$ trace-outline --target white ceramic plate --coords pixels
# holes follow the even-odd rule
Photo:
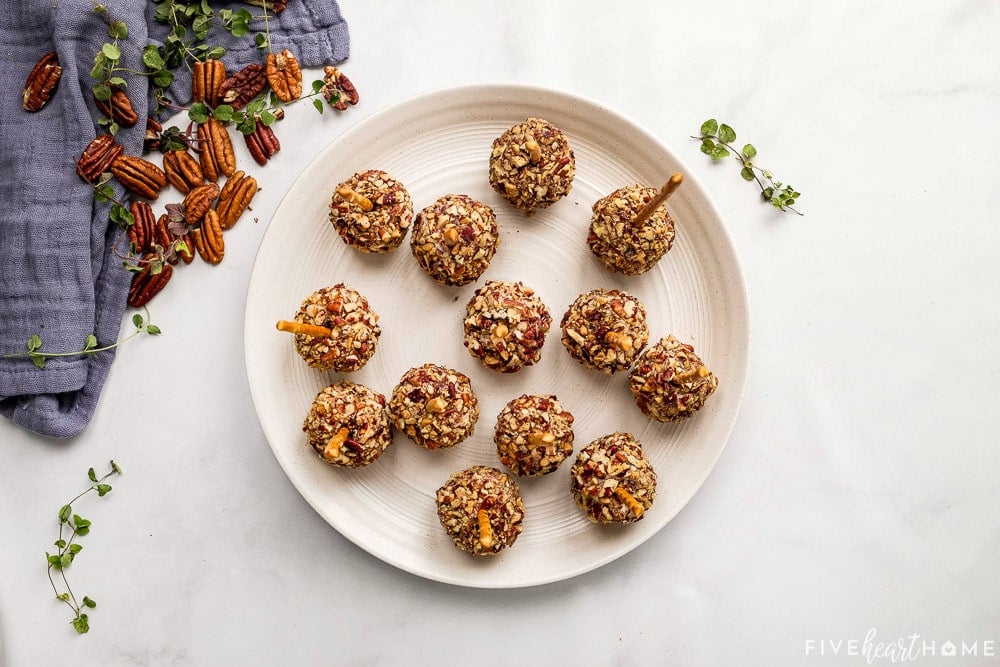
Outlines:
[[[636,548],[671,520],[699,489],[722,452],[737,415],[747,370],[749,334],[747,297],[737,257],[719,214],[702,187],[672,152],[631,121],[589,100],[545,89],[513,84],[471,86],[430,92],[372,115],[333,141],[302,174],[278,207],[256,257],[248,290],[244,341],[248,377],[258,417],[278,463],[311,506],[343,535],[378,558],[419,576],[474,587],[520,587],[555,581],[587,572]],[[383,333],[371,363],[350,377],[388,396],[406,369],[433,361],[469,374],[480,401],[481,415],[474,436],[450,450],[424,451],[399,433],[380,459],[365,469],[337,469],[323,462],[306,445],[300,425],[317,391],[342,377],[310,369],[296,356],[289,335],[275,331],[275,321],[293,316],[301,300],[315,289],[342,281],[364,293],[381,319]],[[493,558],[474,558],[456,548],[437,521],[434,494],[451,473],[474,464],[500,466],[492,440],[495,418],[507,401],[523,393],[552,393],[575,415],[576,452],[599,436],[618,430],[631,432],[641,441],[658,475],[657,499],[642,521],[625,527],[589,524],[569,494],[569,459],[552,475],[519,481],[526,510],[523,532],[513,547]],[[483,279],[461,288],[437,286],[416,264],[406,240],[398,251],[383,256],[363,255],[345,246],[328,221],[328,203],[336,184],[369,167],[383,169],[405,183],[418,210],[447,193],[465,193],[493,207],[502,232],[499,249]],[[681,424],[663,425],[645,418],[633,403],[625,373],[610,377],[582,368],[561,347],[558,322],[577,294],[598,287],[623,288],[640,297],[648,308],[651,343],[668,334],[691,343],[720,379],[720,386],[701,413]],[[675,170],[686,173],[685,182],[667,204],[679,224],[674,247],[654,271],[629,279],[609,273],[588,250],[586,240],[592,202],[620,186],[639,181],[658,186]],[[535,289],[554,317],[539,364],[504,376],[487,369],[462,346],[462,319],[467,301],[485,279],[519,280]],[[492,139],[529,116],[544,117],[565,132],[576,155],[576,174],[571,195],[528,218],[493,192],[486,179]]]

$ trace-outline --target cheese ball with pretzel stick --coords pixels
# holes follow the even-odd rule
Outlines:
[[[707,367],[691,345],[683,343],[669,334],[640,356],[630,374],[630,389],[640,410],[647,416],[662,422],[676,422],[690,417],[704,406],[705,402],[718,386],[718,379]]]
[[[314,399],[303,425],[308,444],[326,462],[339,467],[360,467],[368,465],[377,459],[392,440],[388,411],[385,397],[365,386],[349,381],[342,381],[323,388]]]
[[[379,317],[371,308],[367,299],[356,290],[341,283],[321,289],[308,296],[302,303],[293,321],[282,320],[277,323],[278,330],[294,334],[294,348],[310,367],[339,372],[353,372],[363,367],[374,355],[381,329],[378,323]]]
[[[629,433],[616,432],[597,439],[581,451],[571,469],[571,491],[578,507],[582,508],[590,521],[603,524],[614,523],[631,523],[641,520],[652,505],[656,492],[656,474],[645,456],[640,443]]]
[[[477,465],[453,474],[436,493],[437,512],[440,522],[457,547],[474,555],[494,555],[513,544],[522,530],[524,508],[517,483],[511,476],[495,468]]]
[[[382,253],[394,251],[400,245],[412,222],[414,213],[411,198],[405,187],[397,180],[384,171],[371,169],[356,174],[335,189],[330,206],[330,220],[344,242],[363,253]]]
[[[633,184],[618,189],[594,203],[590,229],[587,240],[590,249],[610,271],[628,276],[646,273],[670,250],[675,236],[675,221],[663,205],[656,205],[642,221],[638,216],[657,196],[657,189],[639,184]]]

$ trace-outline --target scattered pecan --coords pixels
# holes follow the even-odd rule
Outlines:
[[[271,128],[258,122],[253,133],[244,135],[244,137],[248,150],[255,161],[262,166],[266,164],[271,157],[280,149],[280,143]]]
[[[258,188],[256,180],[242,171],[238,171],[229,178],[219,195],[219,199],[216,207],[222,229],[229,229],[236,223],[248,207]]]
[[[154,164],[142,158],[126,155],[119,155],[111,165],[111,171],[114,176],[121,184],[134,193],[147,199],[154,200],[158,197],[159,192],[167,183],[166,176],[162,170]]]
[[[161,140],[162,126],[155,118],[147,116],[143,147],[143,153],[146,154],[160,149],[161,145]]]
[[[222,261],[225,252],[223,233],[218,214],[215,210],[209,210],[204,216],[200,227],[191,230],[189,234],[193,241],[199,255],[207,262],[214,265]]]
[[[184,214],[185,223],[189,225],[197,224],[211,207],[220,192],[219,186],[214,183],[208,183],[192,189],[183,200]]]
[[[111,87],[111,99],[105,100],[95,99],[96,104],[101,113],[115,122],[122,127],[129,128],[137,124],[138,120],[138,116],[134,109],[130,100],[124,90],[117,87]]]
[[[266,59],[266,69],[267,79],[274,93],[283,102],[288,103],[300,98],[302,91],[302,73],[297,59],[287,48],[278,53],[269,53]]]
[[[112,164],[123,152],[123,146],[117,143],[113,135],[109,134],[102,134],[95,138],[84,150],[77,163],[76,170],[78,175],[85,181],[89,183],[95,182],[102,173],[110,170]]]
[[[354,85],[338,68],[327,65],[324,69],[324,84],[320,92],[328,103],[336,109],[342,111],[347,109],[348,104],[353,105],[357,104],[359,100],[359,95]]]
[[[168,181],[177,189],[184,194],[188,194],[191,190],[203,184],[205,179],[200,164],[186,151],[169,150],[163,153],[163,166]]]
[[[30,112],[36,112],[43,108],[54,93],[62,73],[62,69],[58,61],[57,53],[53,51],[42,56],[32,69],[27,78],[22,97],[23,108]]]
[[[144,307],[155,295],[159,293],[171,278],[174,268],[168,264],[162,266],[160,271],[154,274],[151,270],[151,260],[155,258],[152,254],[145,257],[146,263],[144,268],[133,276],[127,299],[128,305],[134,308]]]
[[[235,109],[241,109],[264,90],[268,83],[266,74],[263,66],[257,63],[251,63],[222,82],[219,93],[221,102],[230,105]]]
[[[196,61],[193,66],[192,75],[192,101],[204,103],[211,107],[219,105],[219,96],[221,86],[226,77],[225,67],[221,60],[210,59],[203,62]]]
[[[236,171],[234,149],[228,131],[222,123],[213,117],[209,117],[206,122],[198,126],[197,133],[201,151],[200,156],[201,167],[205,178],[210,181],[217,181],[220,174],[231,175]]]
[[[175,248],[175,253],[166,252],[166,259],[172,264],[177,264],[179,257],[187,265],[193,260],[194,254],[194,248],[187,232],[182,235],[178,235],[171,231],[171,226],[168,214],[163,214],[157,219],[155,227],[155,239],[162,249],[166,250],[170,248]],[[186,248],[178,248],[176,241],[183,241]]]
[[[244,0],[246,4],[263,8],[276,14],[279,14],[285,10],[287,6],[287,0]]]
[[[152,209],[148,203],[142,200],[132,201],[129,208],[134,218],[134,223],[128,228],[128,235],[133,247],[133,252],[140,254],[145,254],[151,251],[156,238],[156,220]]]

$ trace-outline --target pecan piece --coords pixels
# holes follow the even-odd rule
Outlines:
[[[41,110],[51,97],[56,88],[62,73],[62,69],[58,61],[57,53],[53,51],[42,56],[29,73],[23,92],[22,101],[23,107],[26,111],[35,112]]]
[[[161,143],[162,125],[153,117],[147,116],[143,147],[143,153],[146,154],[160,149]]]
[[[268,83],[266,74],[263,66],[257,63],[251,63],[222,82],[219,93],[221,102],[230,105],[235,109],[240,110],[264,90]]]
[[[154,200],[158,197],[159,192],[166,184],[166,176],[162,170],[154,164],[142,158],[126,155],[119,155],[111,165],[111,171],[115,178],[125,187],[132,192],[147,199]]]
[[[200,164],[187,151],[169,150],[163,154],[163,163],[164,171],[169,182],[178,190],[186,195],[193,189],[203,184],[205,179]]]
[[[198,126],[197,133],[201,151],[200,156],[201,167],[205,178],[210,181],[217,181],[220,174],[231,175],[236,171],[234,149],[228,131],[222,123],[213,117],[209,117],[206,122]]]
[[[210,208],[220,192],[219,186],[213,182],[193,188],[183,201],[185,223],[189,225],[197,224]]]
[[[244,135],[244,137],[248,150],[255,161],[262,166],[266,164],[271,157],[280,149],[280,143],[271,128],[262,124],[261,122],[257,122],[254,132],[250,134]]]
[[[137,124],[139,115],[135,112],[131,102],[124,90],[117,87],[111,87],[111,97],[107,100],[94,99],[100,112],[122,127],[129,128]]]
[[[219,200],[216,207],[222,229],[230,229],[238,220],[249,206],[258,189],[256,180],[242,171],[238,171],[229,178],[219,195]]]
[[[221,60],[210,59],[203,62],[196,61],[193,66],[192,73],[192,101],[204,103],[211,107],[219,105],[219,95],[221,86],[226,77],[225,67]]]
[[[85,181],[89,183],[95,182],[100,175],[110,170],[112,164],[123,152],[123,146],[117,143],[113,135],[109,134],[102,134],[94,139],[84,150],[77,163],[76,170],[78,175]]]
[[[168,264],[162,266],[159,272],[154,274],[151,270],[153,255],[148,255],[143,259],[147,262],[142,270],[134,275],[130,287],[127,299],[128,305],[134,308],[144,307],[155,295],[159,293],[171,278],[174,268]]]
[[[328,103],[336,109],[342,111],[347,109],[348,104],[353,105],[357,104],[359,100],[359,95],[354,85],[338,68],[327,65],[324,69],[324,84],[321,90],[321,94]]]
[[[279,14],[285,10],[287,6],[287,0],[244,0],[246,4],[263,8],[276,14]]]
[[[151,206],[145,201],[137,200],[130,204],[129,208],[134,218],[134,222],[128,229],[128,233],[134,252],[141,255],[150,252],[156,239],[156,220]]]
[[[266,71],[267,79],[274,93],[283,102],[288,103],[300,98],[302,91],[302,73],[297,59],[287,48],[278,53],[269,53],[266,59]]]
[[[200,227],[191,230],[189,234],[199,255],[207,262],[214,265],[222,261],[225,249],[222,229],[217,212],[210,209],[204,216]]]

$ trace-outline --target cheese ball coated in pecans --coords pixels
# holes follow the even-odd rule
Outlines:
[[[443,285],[460,286],[477,280],[488,267],[497,249],[499,242],[499,231],[495,215],[490,207],[465,195],[444,195],[416,215],[411,236],[411,250],[419,265],[438,283]]]
[[[570,193],[575,172],[575,157],[563,132],[544,119],[532,117],[510,128],[493,141],[489,167],[489,180],[492,187],[516,208],[526,211],[529,215],[534,209],[547,207]]]
[[[354,289],[339,283],[335,286],[319,289],[304,300],[294,318],[297,323],[330,329],[330,336],[317,336],[295,333],[294,338],[295,351],[312,367],[339,372],[353,372],[363,367],[374,354],[381,331],[376,313],[372,311],[366,298]]]
[[[447,482],[436,492],[437,511],[440,522],[454,542],[459,548],[474,555],[495,555],[505,548],[513,545],[522,530],[524,508],[516,481],[509,475],[495,468],[477,465],[451,475]]]
[[[596,289],[579,296],[565,313],[561,321],[562,333],[561,341],[571,355],[586,367],[608,374],[628,369],[649,340],[645,308],[638,298],[623,290]]]
[[[589,520],[598,523],[631,523],[641,520],[652,504],[656,494],[656,474],[645,456],[640,443],[629,433],[616,432],[597,439],[581,451],[571,469],[571,491],[578,507],[584,510]]]
[[[704,406],[707,399],[718,387],[718,379],[704,364],[691,345],[682,343],[671,335],[664,338],[641,355],[630,375],[630,389],[640,410],[647,416],[662,422],[675,422],[689,417]]]
[[[417,444],[429,450],[452,447],[473,434],[480,413],[477,398],[472,388],[470,378],[458,371],[433,364],[426,365],[408,370],[394,389],[390,403],[390,415],[394,426]]]
[[[546,335],[551,325],[552,319],[547,308],[534,291],[520,283],[490,280],[477,290],[468,303],[464,321],[464,344],[472,355],[482,360],[486,366],[502,373],[511,373],[538,362]]]
[[[573,451],[574,433],[572,429],[574,418],[572,413],[565,411],[555,395],[522,395],[508,402],[498,416],[494,434],[494,440],[501,463],[519,476],[541,476],[555,471],[558,467]]]
[[[609,270],[627,275],[638,275],[648,271],[670,250],[675,234],[675,222],[664,206],[658,206],[640,226],[633,225],[632,221],[657,194],[657,189],[636,184],[621,188],[598,200],[594,205],[588,240],[589,247]]]
[[[382,253],[394,251],[400,245],[412,222],[414,213],[411,198],[405,187],[386,172],[374,169],[358,173],[339,185],[334,192],[330,207],[330,220],[344,242],[364,253]]]
[[[307,442],[323,460],[333,465],[343,467],[362,467],[374,462],[391,442],[391,430],[385,397],[365,386],[349,381],[342,381],[323,388],[314,399],[303,425],[303,429],[307,435]]]

